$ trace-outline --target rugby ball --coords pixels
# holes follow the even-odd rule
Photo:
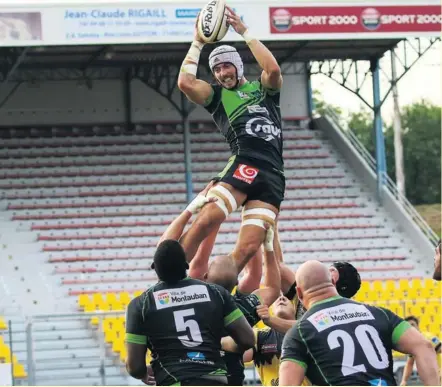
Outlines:
[[[227,24],[226,7],[225,0],[210,0],[201,10],[197,25],[198,36],[206,43],[214,43],[223,39],[227,33],[229,28]]]

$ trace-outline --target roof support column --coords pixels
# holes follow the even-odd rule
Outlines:
[[[307,97],[307,102],[308,114],[311,121],[313,118],[314,103],[313,98],[313,93],[311,79],[311,74],[310,67],[309,63],[305,63],[305,73],[307,88],[306,87]]]
[[[189,108],[189,102],[184,94],[185,93],[181,93],[181,107],[180,111],[182,119],[183,127],[184,153],[185,170],[186,192],[186,197],[188,204],[193,198],[192,172],[191,151],[191,138],[189,116],[191,110]]]
[[[370,69],[372,73],[373,99],[374,122],[374,126],[376,150],[376,163],[377,185],[377,195],[378,199],[382,204],[382,196],[383,188],[385,183],[386,165],[385,146],[382,121],[381,110],[382,103],[380,93],[379,61],[379,57],[370,61]]]

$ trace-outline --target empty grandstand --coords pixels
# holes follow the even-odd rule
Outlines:
[[[10,363],[15,385],[128,385],[141,383],[127,376],[124,366],[124,311],[131,298],[157,280],[150,267],[152,255],[159,237],[173,218],[186,206],[190,193],[197,194],[224,165],[230,154],[227,146],[203,109],[190,110],[175,88],[176,75],[187,46],[183,37],[169,41],[136,46],[137,41],[100,41],[81,46],[69,45],[61,47],[59,42],[27,42],[2,48],[6,71],[2,75],[5,86],[0,105],[0,234],[1,258],[0,291],[0,363]],[[441,284],[431,280],[434,234],[406,200],[399,200],[390,179],[379,189],[379,160],[373,160],[350,133],[342,130],[332,116],[314,119],[312,115],[309,62],[338,58],[340,64],[347,58],[376,63],[381,55],[404,39],[403,33],[394,33],[381,40],[364,36],[356,45],[340,36],[321,41],[312,38],[294,41],[292,35],[285,41],[263,32],[263,38],[284,66],[285,80],[281,106],[284,122],[284,152],[287,188],[279,223],[284,259],[293,269],[309,258],[324,261],[346,260],[357,266],[364,283],[355,299],[385,306],[401,316],[412,314],[421,318],[421,329],[441,334]],[[236,242],[241,213],[235,212],[223,223],[212,255],[229,253]],[[245,59],[247,76],[255,78],[259,75],[244,45],[236,43]],[[257,6],[257,14],[265,11],[267,26],[270,9],[263,0]],[[247,374],[248,383],[258,383],[251,367]],[[238,9],[246,15],[247,5],[238,1]],[[395,368],[404,364],[400,353]]]

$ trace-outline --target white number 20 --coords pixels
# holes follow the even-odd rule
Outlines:
[[[355,335],[366,357],[369,364],[376,369],[386,369],[389,365],[389,360],[388,355],[376,329],[369,325],[364,324],[359,326],[355,329]],[[329,334],[327,339],[329,347],[332,350],[341,346],[341,344],[338,340],[339,337],[342,341],[343,350],[342,369],[342,375],[346,376],[360,372],[366,372],[366,368],[364,364],[354,365],[355,355],[355,346],[354,341],[350,334],[343,330],[335,330]]]
[[[183,332],[187,332],[188,328],[190,336],[186,334],[177,337],[185,347],[195,347],[201,345],[203,341],[198,323],[193,319],[189,319],[185,320],[185,317],[195,316],[195,312],[193,308],[189,309],[174,312],[174,317],[176,329],[178,333]]]

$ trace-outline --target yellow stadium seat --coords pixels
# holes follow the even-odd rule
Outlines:
[[[0,359],[3,360],[4,363],[9,363],[11,360],[11,355],[9,346],[5,345],[2,345],[0,348]]]
[[[385,289],[390,291],[393,292],[397,290],[396,282],[393,280],[386,280],[385,283]]]
[[[8,326],[3,318],[0,317],[0,330],[4,330],[8,329]]]
[[[90,299],[88,294],[80,294],[78,298],[78,306],[83,309],[89,302],[90,304]]]
[[[414,278],[413,280],[412,278],[411,284],[411,288],[421,289],[422,287],[422,281],[420,279],[416,278]]]
[[[134,298],[139,296],[144,292],[140,290],[137,291],[136,291],[132,294],[134,294]]]
[[[126,362],[127,354],[127,352],[125,346],[123,346],[120,352],[120,359],[122,362]]]
[[[100,304],[98,303],[103,302],[104,298],[103,300],[103,295],[100,293],[94,293],[92,296],[92,302],[97,303],[95,304]]]
[[[106,296],[106,302],[109,304],[111,304],[118,301],[117,296],[115,293],[107,293]]]
[[[131,298],[128,292],[121,292],[119,295],[119,301],[125,306],[126,306],[130,303],[131,299]]]
[[[408,291],[409,287],[409,281],[405,279],[400,279],[399,282],[399,289],[403,290],[404,291]]]
[[[123,304],[119,301],[114,301],[116,302],[112,302],[109,306],[110,306],[109,310],[120,311],[124,310]]]
[[[18,363],[16,364],[14,364],[13,373],[14,377],[17,378],[26,378],[27,376],[27,374],[23,365]]]
[[[429,325],[429,332],[430,332],[435,335],[439,337],[441,333],[441,324],[434,324],[434,323]]]
[[[118,353],[122,351],[122,350],[125,346],[124,345],[124,339],[118,338],[117,338],[113,341],[112,345],[112,349],[113,351]]]
[[[370,291],[370,282],[366,281],[362,281],[361,284],[360,290],[358,291],[362,292],[366,292],[365,293],[369,291]]]
[[[384,289],[382,281],[378,280],[376,280],[372,282],[372,291],[378,292],[380,293],[384,291]]]
[[[100,320],[99,319],[97,316],[95,316],[91,318],[91,324],[95,326],[98,326]]]
[[[91,302],[91,303],[85,305],[84,310],[84,312],[95,312],[96,310],[96,306],[95,304]]]
[[[114,342],[117,338],[117,333],[113,330],[108,330],[104,332],[105,340],[106,343],[110,343]]]

